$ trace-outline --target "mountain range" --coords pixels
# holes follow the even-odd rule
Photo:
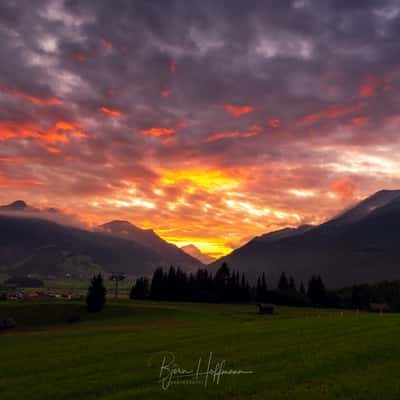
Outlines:
[[[0,269],[14,275],[35,275],[43,277],[63,277],[67,274],[77,278],[86,278],[96,271],[103,272],[120,272],[133,276],[150,274],[158,266],[168,267],[171,263],[188,271],[204,266],[201,262],[173,245],[164,241],[151,230],[143,230],[125,221],[115,221],[99,226],[96,230],[92,231],[69,226],[52,221],[48,219],[49,212],[58,213],[58,209],[50,209],[41,210],[28,206],[24,201],[20,200],[0,208]]]
[[[170,263],[191,272],[213,261],[207,268],[214,272],[224,261],[228,263],[229,267],[245,274],[253,283],[264,271],[272,288],[282,272],[294,277],[296,281],[306,283],[313,274],[320,274],[327,286],[333,288],[349,286],[358,283],[400,279],[400,190],[382,190],[367,198],[351,208],[318,226],[303,225],[296,228],[287,228],[255,237],[243,246],[216,261],[205,258],[195,246],[187,246],[181,249],[159,237],[154,231],[142,229],[126,221],[112,221],[102,225],[91,231],[51,221],[48,216],[52,214],[58,215],[63,212],[56,209],[41,210],[30,206],[20,200],[0,208],[0,269],[14,275],[31,275],[60,277],[68,274],[77,278],[88,277],[96,271],[113,272],[122,272],[131,276],[150,275],[157,266],[169,267]]]
[[[211,264],[210,268],[217,268],[224,260],[232,268],[245,273],[253,281],[264,271],[270,283],[273,287],[282,272],[293,276],[297,282],[306,282],[314,274],[320,274],[327,286],[336,288],[348,286],[358,283],[371,282],[383,280],[395,280],[400,278],[400,190],[382,190],[362,201],[355,206],[332,219],[318,226],[301,226],[297,228],[288,228],[257,237],[228,255]]]

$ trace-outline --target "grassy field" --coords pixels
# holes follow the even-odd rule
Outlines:
[[[394,314],[385,315],[308,309],[278,308],[276,316],[257,315],[255,306],[162,303],[121,301],[117,303],[109,303],[101,314],[88,315],[81,303],[43,302],[0,303],[0,317],[13,316],[18,322],[18,328],[0,334],[0,400],[34,399],[111,399],[320,399],[398,399],[400,395],[400,315]],[[210,353],[212,370],[225,360],[224,371],[235,370],[237,375],[209,376],[205,385],[206,374],[184,380],[176,376],[177,382],[168,386],[168,371],[166,365],[162,372],[165,379],[161,383],[159,377],[163,359],[168,363],[175,357],[176,367],[187,370],[195,370],[201,357],[200,372],[206,372]],[[80,322],[67,323],[68,318],[80,314]]]

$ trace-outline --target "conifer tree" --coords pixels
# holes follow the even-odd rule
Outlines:
[[[98,274],[92,278],[90,287],[88,289],[86,300],[87,308],[89,312],[98,312],[102,310],[105,304],[106,300],[106,288],[104,287],[102,275]]]
[[[278,285],[278,289],[281,291],[287,291],[289,288],[289,284],[286,276],[284,272],[282,272],[282,273],[279,280]]]

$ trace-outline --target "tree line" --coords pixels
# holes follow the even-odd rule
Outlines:
[[[130,299],[148,299],[160,301],[218,302],[238,302],[245,303],[250,302],[269,303],[292,306],[313,306],[350,308],[364,310],[371,309],[372,304],[385,304],[390,311],[400,311],[400,281],[388,281],[359,285],[334,291],[327,290],[321,277],[317,275],[311,277],[306,285],[301,281],[298,286],[293,278],[282,273],[274,288],[267,281],[265,273],[258,277],[255,285],[250,285],[245,275],[230,269],[224,262],[214,275],[208,269],[200,269],[193,273],[188,274],[180,269],[172,266],[165,271],[161,268],[157,268],[150,279],[143,277],[138,278],[130,291]],[[100,311],[104,306],[106,299],[106,292],[101,274],[93,277],[86,299],[88,310],[93,312]]]
[[[270,288],[264,272],[257,280],[256,285],[250,285],[245,275],[229,268],[224,262],[214,275],[208,269],[200,269],[193,273],[186,273],[179,268],[172,266],[166,271],[160,267],[155,270],[151,279],[144,277],[138,278],[130,292],[130,299],[144,299],[174,301],[212,302],[248,302],[253,301],[283,305],[304,306],[338,306],[338,300],[334,294],[327,291],[320,276],[312,276],[308,282],[307,289],[302,281],[297,287],[294,277],[288,277],[282,272],[276,287]]]

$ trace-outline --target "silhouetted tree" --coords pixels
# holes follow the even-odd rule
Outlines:
[[[165,300],[167,295],[166,290],[167,283],[166,280],[167,280],[164,275],[163,269],[160,267],[154,271],[151,283],[150,293],[150,297],[155,300]]]
[[[290,277],[289,281],[289,285],[288,286],[289,290],[294,291],[296,291],[296,287],[295,282],[293,277]]]
[[[299,293],[304,296],[306,296],[306,291],[304,285],[304,284],[305,283],[301,282],[299,290]]]
[[[262,301],[262,296],[261,281],[260,277],[257,277],[256,292],[256,300],[258,301]]]
[[[230,271],[226,262],[225,261],[217,271],[214,278],[216,294],[217,299],[220,301],[225,301],[227,296],[228,281],[230,277]]]
[[[90,287],[88,289],[86,300],[87,308],[89,312],[98,312],[102,310],[105,304],[106,300],[106,289],[104,286],[103,279],[100,273],[92,278]]]
[[[177,290],[177,276],[175,268],[171,265],[168,272],[166,290],[166,298],[170,300],[174,300],[177,296],[178,295]]]
[[[148,278],[145,277],[141,277],[136,280],[135,285],[131,288],[130,295],[130,299],[146,299],[149,295],[149,282]]]
[[[287,291],[289,288],[289,284],[286,276],[284,272],[283,271],[279,279],[278,285],[278,289],[281,291]]]
[[[312,276],[309,282],[308,290],[307,293],[308,297],[313,304],[316,305],[324,305],[326,300],[326,290],[324,285],[320,276]]]

